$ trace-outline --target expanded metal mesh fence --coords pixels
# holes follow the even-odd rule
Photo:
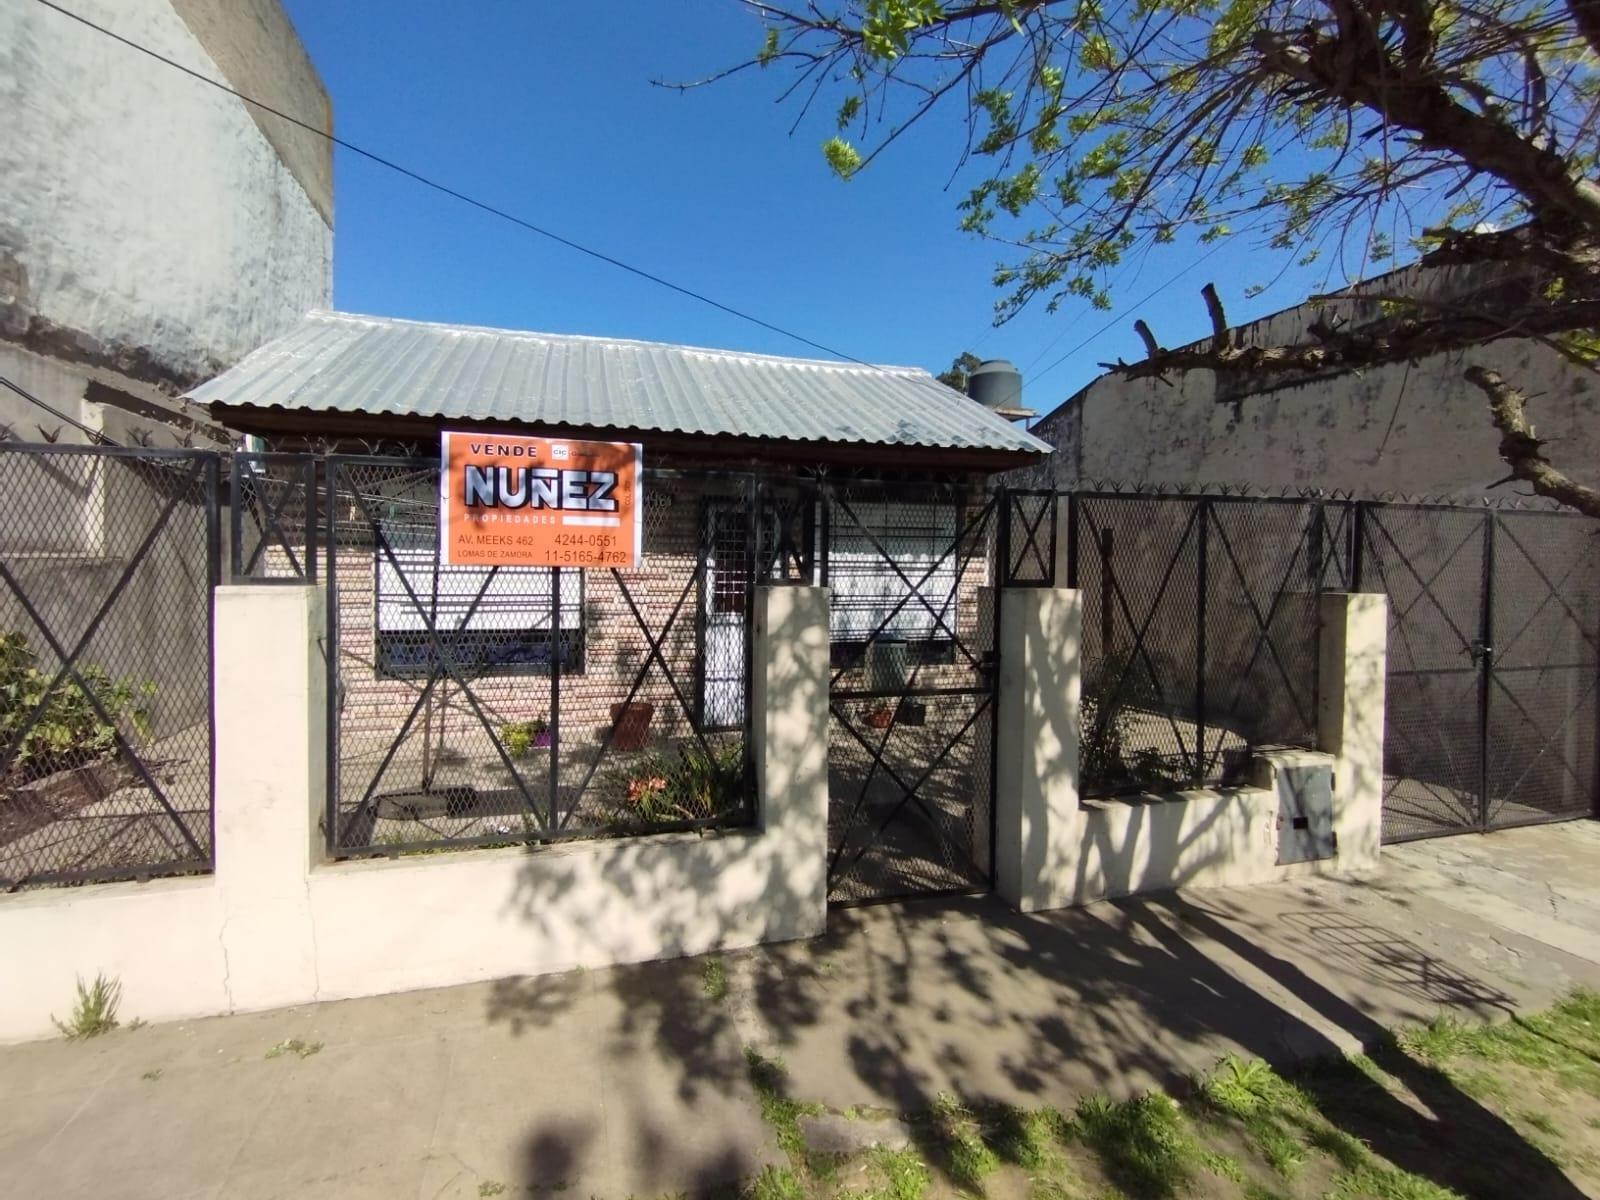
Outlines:
[[[1509,511],[1495,515],[1489,713],[1497,734],[1487,753],[1487,823],[1495,828],[1589,815],[1596,807],[1597,757],[1597,689],[1600,685],[1600,525],[1569,514]]]
[[[0,889],[207,870],[212,864],[211,593],[219,567],[218,457],[206,453],[57,446],[0,446]]]
[[[1596,693],[1600,669],[1600,526],[1573,514],[1550,511],[1364,503],[1356,514],[1359,536],[1358,587],[1386,593],[1390,607],[1384,765],[1383,838],[1391,842],[1472,830],[1483,830],[1587,815],[1594,808],[1596,783]]]
[[[1090,492],[1072,496],[1069,584],[1083,589],[1084,605],[1081,768],[1083,794],[1093,796],[1241,783],[1253,751],[1267,745],[1315,746],[1320,591],[1330,575],[1329,524],[1320,501]]]
[[[241,582],[314,583],[318,577],[318,489],[321,476],[320,459],[309,455],[265,453],[237,453],[231,456],[229,507],[229,557],[231,578]]]
[[[1002,498],[958,485],[835,483],[820,488],[818,578],[830,591],[830,896],[836,902],[857,902],[916,893],[957,892],[983,888],[991,877],[993,800],[991,783],[996,680],[994,583]]]
[[[441,566],[438,556],[438,463],[431,460],[329,458],[327,469],[332,746],[327,832],[335,855],[609,836],[746,823],[754,812],[748,745],[750,638],[755,560],[752,477],[647,470],[642,563],[635,571]]]

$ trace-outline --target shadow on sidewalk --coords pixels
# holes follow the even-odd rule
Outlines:
[[[679,1100],[693,1107],[707,1095],[747,1087],[735,1007],[747,1003],[771,1046],[788,1057],[798,1099],[819,1099],[810,1082],[824,1080],[829,1103],[839,1096],[905,1113],[925,1112],[945,1090],[971,1103],[1061,1104],[1093,1091],[1123,1094],[1156,1086],[1181,1095],[1226,1051],[1263,1059],[1279,1067],[1321,1058],[1327,1065],[1296,1076],[1328,1119],[1398,1166],[1470,1196],[1580,1196],[1555,1163],[1441,1072],[1401,1052],[1378,1021],[1270,946],[1285,938],[1314,949],[1323,964],[1423,1004],[1486,1016],[1510,1014],[1512,998],[1391,932],[1329,908],[1310,906],[1277,915],[1271,931],[1225,905],[1170,896],[1028,917],[981,898],[837,912],[826,937],[749,953],[749,995],[709,1002],[696,959],[595,973],[592,984],[611,1000],[601,1034],[618,1070],[636,1053],[669,1072]],[[491,1020],[549,1022],[571,1002],[554,981],[505,982],[493,995]],[[683,1162],[683,1133],[644,1118],[609,1130],[645,1168]],[[699,1130],[690,1191],[727,1183],[748,1168],[750,1147],[708,1139]],[[1419,1103],[1411,1105],[1344,1061],[1328,1026],[1365,1045]],[[547,1131],[533,1130],[526,1155],[533,1178],[561,1178],[572,1166]],[[1239,978],[1231,958],[1271,981],[1271,990]]]

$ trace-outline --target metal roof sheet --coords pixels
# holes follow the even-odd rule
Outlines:
[[[229,370],[187,394],[199,403],[315,411],[406,415],[481,422],[514,422],[660,432],[1048,454],[1052,447],[916,368],[873,366],[787,358],[646,342],[445,325],[314,310],[291,332],[256,350]]]

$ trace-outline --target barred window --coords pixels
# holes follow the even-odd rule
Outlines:
[[[950,628],[955,628],[958,563],[958,511],[955,503],[910,503],[887,501],[850,501],[848,513],[840,508],[833,513],[828,560],[828,585],[832,589],[831,636],[834,643],[865,642],[870,638],[905,641],[935,655],[940,645],[948,646],[948,637],[935,614]]]
[[[552,590],[557,572],[554,568],[438,566],[434,545],[395,546],[393,562],[381,548],[374,554],[378,672],[382,675],[406,677],[431,674],[439,665],[437,650],[427,631],[430,625],[458,670],[476,674],[547,673],[558,654],[563,672],[583,670],[583,571],[562,569],[559,626],[552,637]]]

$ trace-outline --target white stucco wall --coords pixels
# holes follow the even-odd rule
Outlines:
[[[1509,339],[1469,351],[1435,355],[1417,361],[1311,378],[1258,374],[1221,377],[1209,371],[1179,372],[1160,380],[1103,376],[1031,430],[1059,448],[1029,479],[1042,485],[1071,486],[1092,481],[1186,485],[1204,483],[1473,496],[1507,475],[1484,395],[1461,378],[1467,366],[1478,363],[1498,370],[1531,398],[1530,415],[1540,436],[1549,438],[1551,460],[1581,480],[1600,485],[1600,383],[1539,343]],[[1246,345],[1292,344],[1308,340],[1304,328],[1319,315],[1313,306],[1299,306],[1237,330]],[[1455,274],[1446,287],[1471,286]]]
[[[319,176],[297,177],[241,102],[35,3],[0,5],[0,110],[6,114],[0,145],[0,336],[37,347],[42,330],[62,331],[72,343],[65,356],[121,364],[130,375],[196,381],[235,361],[331,297],[331,229],[313,198]],[[81,14],[214,79],[227,77],[167,0],[77,0]],[[299,111],[328,105],[320,83],[306,65],[257,82],[265,100]],[[240,21],[260,18],[254,2],[236,9]]]

